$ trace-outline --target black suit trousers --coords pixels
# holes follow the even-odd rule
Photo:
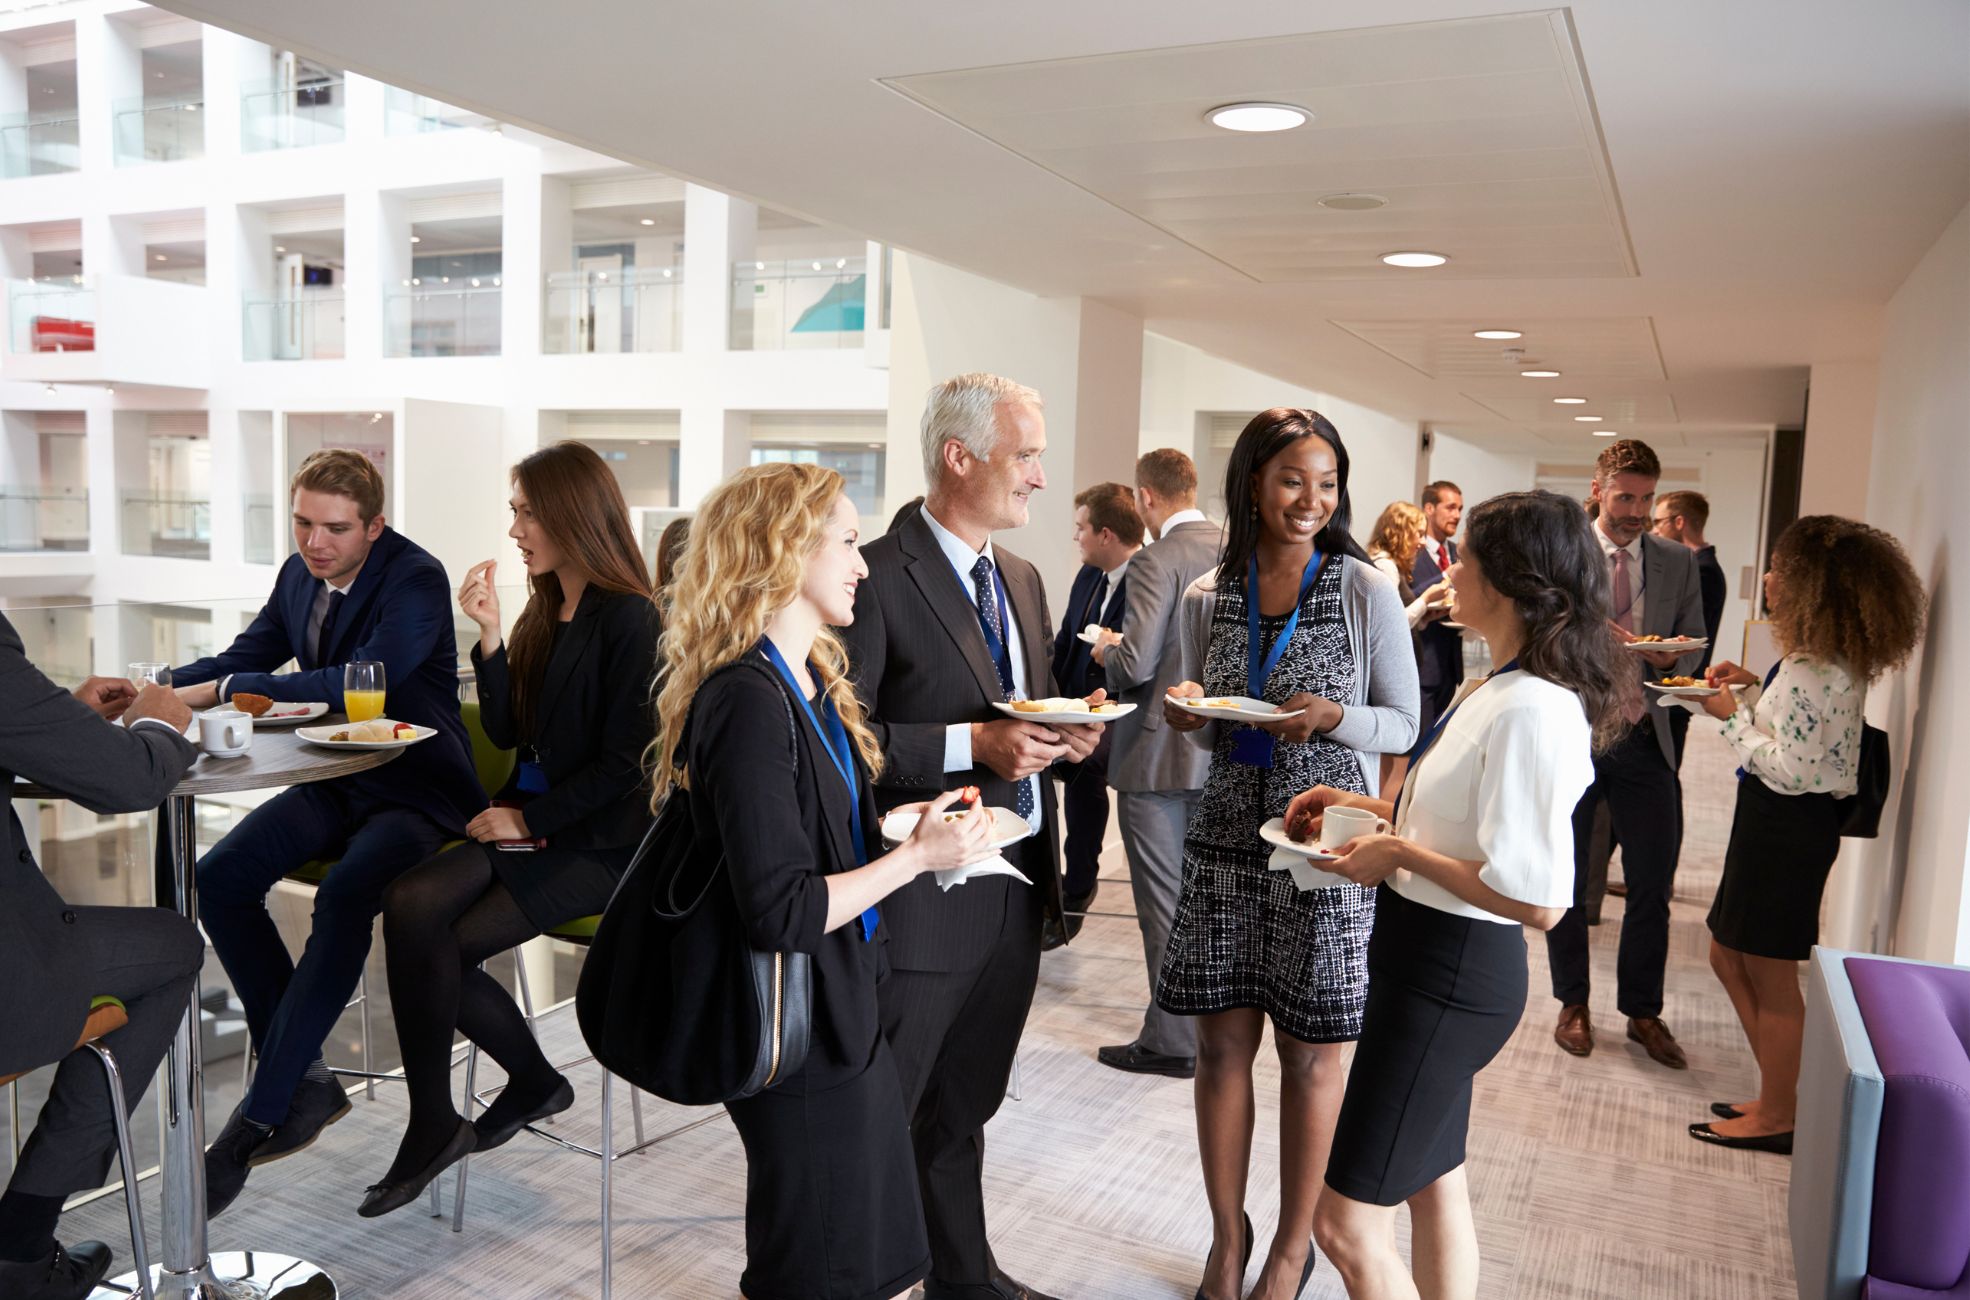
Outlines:
[[[931,1252],[931,1277],[948,1286],[989,1284],[995,1264],[987,1240],[982,1187],[983,1131],[1005,1097],[1013,1062],[1038,980],[1043,901],[1039,890],[1000,875],[969,881],[956,889],[1001,892],[1005,902],[997,941],[973,965],[953,971],[894,970],[877,992],[883,1028],[893,1050],[911,1130]],[[1034,880],[1047,869],[1047,854],[1040,840],[1031,838],[1005,852],[1008,859]]]
[[[1061,764],[1062,792],[1064,895],[1069,900],[1081,899],[1093,891],[1098,880],[1099,860],[1111,811],[1106,777],[1111,731],[1105,731],[1099,744],[1081,764]]]
[[[1586,895],[1589,886],[1595,804],[1604,799],[1621,852],[1627,891],[1617,961],[1617,1004],[1623,1016],[1651,1018],[1661,1015],[1669,933],[1670,905],[1682,836],[1681,785],[1676,771],[1664,760],[1649,722],[1643,723],[1595,760],[1595,781],[1578,803],[1573,817],[1576,873],[1574,904],[1546,937],[1554,996],[1563,1006],[1589,1002],[1590,972]]]

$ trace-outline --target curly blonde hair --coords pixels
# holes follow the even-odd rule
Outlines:
[[[1369,548],[1382,550],[1394,561],[1405,585],[1412,583],[1414,559],[1420,548],[1426,525],[1425,515],[1419,507],[1409,502],[1398,500],[1390,503],[1379,515],[1371,532]]]
[[[688,773],[679,748],[691,703],[703,683],[717,670],[741,659],[759,644],[771,619],[799,596],[809,558],[818,552],[844,481],[838,472],[812,465],[773,463],[748,468],[734,475],[707,496],[693,519],[690,541],[671,586],[662,593],[663,625],[659,651],[658,734],[645,758],[652,777],[654,810],[674,786],[690,787]],[[882,753],[846,673],[847,657],[840,640],[825,627],[815,639],[810,658],[819,686],[832,702],[871,776],[881,772]]]
[[[1890,534],[1857,521],[1829,514],[1799,518],[1781,534],[1769,561],[1781,587],[1770,617],[1775,641],[1785,653],[1801,653],[1843,666],[1865,685],[1906,662],[1921,639],[1928,604],[1925,590],[1899,542]]]

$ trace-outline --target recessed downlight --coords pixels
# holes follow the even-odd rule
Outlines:
[[[1203,115],[1207,122],[1222,129],[1246,133],[1267,133],[1293,129],[1311,120],[1312,115],[1308,110],[1294,105],[1274,102],[1241,102],[1216,106]]]
[[[1552,399],[1555,404],[1570,405],[1582,405],[1588,401],[1583,397],[1570,397],[1559,397]]]
[[[654,226],[656,223],[653,218],[641,218],[639,224],[646,227]]]
[[[1424,251],[1399,251],[1383,255],[1381,261],[1394,267],[1413,268],[1426,268],[1444,265],[1449,259],[1445,255]]]
[[[1556,378],[1561,374],[1557,370],[1537,369],[1527,369],[1519,372],[1521,377],[1539,379]]]
[[[1603,418],[1597,415],[1585,414],[1580,415],[1576,415],[1572,417],[1575,422],[1588,423],[1600,423]]]
[[[1593,436],[1600,437],[1607,437],[1611,438],[1617,436],[1619,431],[1615,429],[1604,429],[1592,430]]]
[[[1316,201],[1318,205],[1332,210],[1349,211],[1364,211],[1377,209],[1386,205],[1390,201],[1383,196],[1369,193],[1343,192],[1322,197]]]
[[[1473,332],[1473,337],[1486,340],[1514,340],[1523,337],[1522,331],[1503,329],[1481,329]]]

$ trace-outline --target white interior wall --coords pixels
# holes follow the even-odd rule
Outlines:
[[[1531,454],[1495,451],[1455,437],[1435,433],[1432,448],[1420,476],[1425,482],[1447,480],[1456,483],[1463,495],[1467,509],[1492,496],[1508,492],[1523,491],[1535,486],[1536,460]],[[1374,512],[1364,517],[1363,532],[1373,522]]]
[[[1835,514],[1858,518],[1866,512],[1873,431],[1879,395],[1879,361],[1871,360],[1816,364],[1811,368],[1799,511],[1800,515]]]

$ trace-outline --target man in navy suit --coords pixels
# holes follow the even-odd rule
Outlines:
[[[1433,612],[1415,634],[1422,708],[1418,734],[1426,734],[1433,722],[1450,705],[1464,679],[1462,632],[1441,625],[1448,614]],[[1419,593],[1441,582],[1460,554],[1454,538],[1460,524],[1463,500],[1460,488],[1445,479],[1427,485],[1421,497],[1426,526],[1425,535],[1413,563],[1412,588]]]
[[[1129,487],[1109,481],[1084,490],[1075,497],[1074,539],[1084,562],[1073,583],[1054,646],[1053,670],[1063,696],[1084,698],[1105,684],[1103,669],[1092,657],[1093,644],[1080,638],[1089,624],[1098,624],[1107,643],[1118,641],[1126,609],[1126,572],[1131,558],[1141,547],[1145,530]],[[1064,860],[1064,917],[1047,917],[1042,949],[1058,948],[1078,933],[1098,890],[1098,862],[1110,812],[1106,774],[1109,739],[1105,731],[1101,742],[1081,764],[1057,763],[1053,772],[1063,780]]]
[[[457,653],[448,578],[437,559],[385,525],[382,479],[374,465],[354,450],[327,450],[308,457],[290,484],[295,550],[282,567],[272,596],[249,627],[224,652],[175,670],[174,682],[188,705],[203,709],[245,693],[342,709],[344,664],[372,660],[384,664],[389,717],[438,732],[382,766],[334,780],[294,786],[252,812],[196,865],[200,919],[244,1006],[259,1067],[247,1094],[206,1155],[208,1213],[219,1214],[242,1190],[249,1168],[294,1153],[350,1109],[322,1059],[321,1049],[360,977],[384,890],[402,872],[426,859],[485,807],[458,705]],[[265,905],[274,883],[311,860],[335,860],[317,892],[310,935],[299,963],[293,963]],[[292,659],[299,671],[278,672]]]

